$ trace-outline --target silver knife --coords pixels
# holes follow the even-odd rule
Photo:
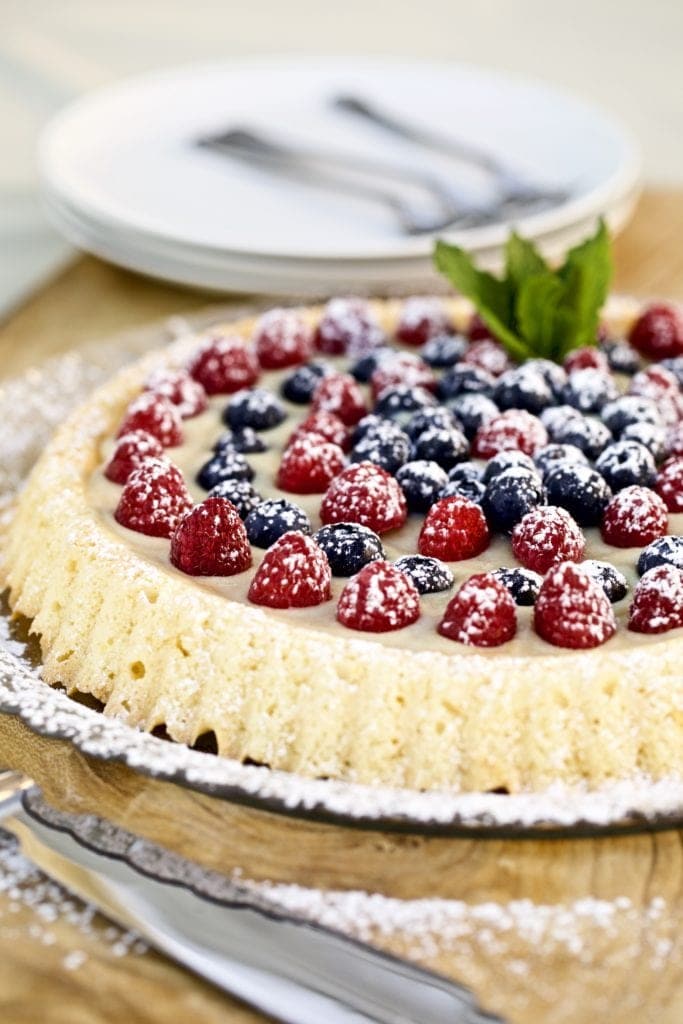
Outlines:
[[[10,792],[3,801],[0,788],[0,820],[20,841],[27,856],[48,873],[102,910],[110,918],[140,934],[149,944],[191,970],[263,1012],[286,1024],[479,1024],[501,1020],[482,1011],[469,991],[449,979],[307,920],[287,915],[273,902],[227,878],[92,815],[73,815],[53,809],[35,787]]]

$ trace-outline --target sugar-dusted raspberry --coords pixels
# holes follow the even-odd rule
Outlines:
[[[346,450],[350,447],[350,433],[338,416],[322,410],[312,413],[301,422],[289,438],[288,445],[290,445],[303,436],[310,434],[320,435],[328,441]]]
[[[174,447],[180,445],[183,440],[182,420],[176,407],[164,396],[148,391],[141,394],[129,404],[117,434],[117,438],[134,431],[143,431],[155,437],[163,447]]]
[[[495,417],[480,427],[475,436],[472,449],[472,455],[479,458],[488,459],[505,450],[520,450],[526,454],[532,456],[548,443],[548,434],[540,419],[523,410],[508,410]]]
[[[536,631],[544,640],[556,646],[574,649],[587,649],[596,647],[607,641],[616,632],[617,626],[611,603],[601,587],[583,567],[572,562],[564,562],[552,568],[543,580],[534,609],[534,623]]]
[[[564,508],[553,506],[547,506],[530,510],[514,528],[512,534],[512,551],[518,561],[527,568],[542,574],[546,573],[552,566],[564,561],[579,561],[583,556],[585,548],[585,538],[582,531],[574,519]]]
[[[655,487],[657,493],[663,500],[669,512],[674,513],[683,513],[683,456],[677,456],[669,459],[661,468],[657,476]]]
[[[297,494],[323,494],[333,478],[341,472],[345,465],[344,453],[338,445],[328,442],[320,435],[304,435],[285,449],[276,479],[277,486],[285,491]]]
[[[683,572],[672,565],[662,564],[647,571],[641,578],[636,587],[632,604],[629,611],[628,630],[648,634],[656,634],[683,627]]]
[[[666,358],[673,358],[683,354],[683,314],[679,308],[669,304],[659,303],[648,306],[632,327],[629,338],[631,345],[643,355],[656,361]]]
[[[633,376],[629,385],[629,394],[650,399],[657,402],[662,398],[679,395],[679,386],[678,379],[672,371],[663,366],[653,364],[640,371]]]
[[[361,298],[340,298],[331,299],[327,304],[315,334],[315,346],[319,351],[332,355],[346,355],[352,358],[357,358],[385,344],[385,336],[369,304]]]
[[[470,320],[467,331],[467,336],[472,342],[484,339],[490,339],[494,338],[494,334],[482,318],[478,313],[473,313]]]
[[[182,419],[188,419],[198,415],[208,407],[208,400],[204,387],[184,370],[176,370],[160,369],[150,375],[145,384],[145,390],[160,394],[167,398],[177,409]]]
[[[241,338],[234,336],[218,335],[207,342],[199,349],[189,363],[188,369],[191,376],[202,384],[208,394],[229,394],[254,384],[259,376],[259,365],[254,353]]]
[[[317,412],[322,411],[331,413],[336,416],[347,426],[354,426],[368,412],[363,394],[357,382],[350,374],[340,373],[333,373],[323,378],[316,388],[313,394],[312,411]]]
[[[490,532],[483,512],[479,505],[461,496],[441,498],[431,508],[427,514],[418,539],[418,550],[420,554],[435,557],[445,561],[458,561],[474,557],[480,554],[488,547],[490,540]]]
[[[610,369],[608,360],[606,354],[598,348],[590,346],[585,346],[573,350],[567,355],[563,363],[564,369],[569,373],[575,370],[591,368],[598,370],[606,375],[610,375]]]
[[[156,537],[170,537],[182,516],[191,509],[193,503],[180,470],[165,459],[148,458],[138,468],[133,470],[123,488],[114,514],[117,522],[134,531]]]
[[[601,534],[605,542],[619,548],[636,547],[643,547],[667,533],[668,522],[666,505],[660,496],[648,488],[635,485],[623,489],[614,496],[605,510],[601,527]]]
[[[453,328],[452,322],[442,301],[434,297],[415,296],[405,300],[402,306],[396,332],[396,336],[399,341],[407,345],[420,346],[433,337],[449,333]]]
[[[320,516],[323,524],[343,522],[358,523],[367,526],[378,534],[401,527],[407,518],[406,500],[400,485],[383,468],[365,461],[348,467],[332,481],[321,503]]]
[[[331,570],[325,554],[312,538],[297,531],[291,531],[283,534],[268,550],[254,576],[248,592],[248,599],[256,604],[279,609],[317,606],[331,598]]]
[[[448,604],[438,628],[440,634],[450,639],[475,647],[492,647],[501,645],[514,637],[517,628],[515,603],[507,588],[493,574],[482,573],[471,576],[460,588]]]
[[[231,576],[245,571],[252,565],[252,554],[244,525],[237,509],[226,497],[209,496],[180,519],[171,538],[170,559],[173,565],[185,573],[195,576]]]
[[[513,365],[506,351],[500,343],[492,338],[482,338],[473,341],[462,357],[462,363],[483,369],[494,377],[498,377],[511,368]]]
[[[161,458],[163,454],[163,446],[155,437],[145,431],[137,430],[121,436],[118,441],[111,457],[104,470],[104,474],[110,481],[120,484],[125,484],[132,471],[137,468],[148,458]]]
[[[346,627],[360,631],[377,633],[400,629],[416,621],[420,615],[420,599],[418,590],[406,574],[387,562],[375,561],[364,566],[345,586],[340,596],[337,607],[337,620]]]
[[[436,378],[430,366],[416,354],[405,352],[398,352],[383,360],[372,374],[370,380],[373,400],[377,400],[385,390],[403,386],[424,388],[429,391],[434,391],[436,387]]]
[[[290,309],[275,308],[264,313],[256,324],[253,340],[255,350],[260,366],[267,370],[279,369],[300,364],[309,360],[312,351],[313,341],[312,330],[298,312]]]

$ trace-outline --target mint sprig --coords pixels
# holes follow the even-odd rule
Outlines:
[[[436,242],[434,257],[436,268],[447,277],[456,289],[472,301],[480,316],[514,359],[542,357],[561,362],[573,348],[596,344],[600,312],[608,293],[612,272],[612,266],[609,237],[603,220],[593,236],[569,251],[562,266],[552,270],[533,243],[512,232],[505,246],[505,273],[502,279],[476,268],[470,255],[460,248],[441,241]]]

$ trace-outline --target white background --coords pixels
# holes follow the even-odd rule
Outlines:
[[[272,53],[373,53],[466,61],[521,72],[563,86],[610,109],[631,127],[643,145],[647,181],[658,184],[683,184],[683,0],[470,0],[233,0],[0,0],[0,309],[8,308],[68,251],[45,223],[36,192],[34,152],[38,132],[52,112],[72,97],[119,77],[152,68],[205,59],[222,59]]]

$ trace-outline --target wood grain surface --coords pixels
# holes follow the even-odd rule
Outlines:
[[[535,841],[431,839],[346,830],[310,823],[301,826],[272,814],[241,809],[164,783],[144,781],[123,767],[89,760],[62,742],[37,739],[16,721],[0,716],[0,761],[34,774],[55,804],[75,810],[93,810],[226,872],[239,865],[248,876],[337,889],[362,888],[405,900],[445,897],[450,901],[448,918],[435,918],[433,928],[368,924],[366,933],[376,944],[453,976],[473,987],[487,1007],[520,1024],[587,1024],[596,1020],[672,1024],[683,1020],[683,850],[680,831],[607,838]],[[54,923],[55,942],[47,948],[33,935],[34,911],[22,905],[12,912],[8,894],[0,891],[0,1019],[11,1024],[86,1024],[171,1021],[241,1024],[261,1019],[153,953],[115,958],[98,927],[86,940],[66,920]],[[148,320],[200,308],[211,298],[145,280],[87,258],[77,261],[0,328],[0,376],[11,375],[49,355]],[[683,192],[646,193],[632,224],[616,244],[617,291],[683,298]],[[76,971],[65,970],[64,957],[75,948],[87,952],[87,962]]]

